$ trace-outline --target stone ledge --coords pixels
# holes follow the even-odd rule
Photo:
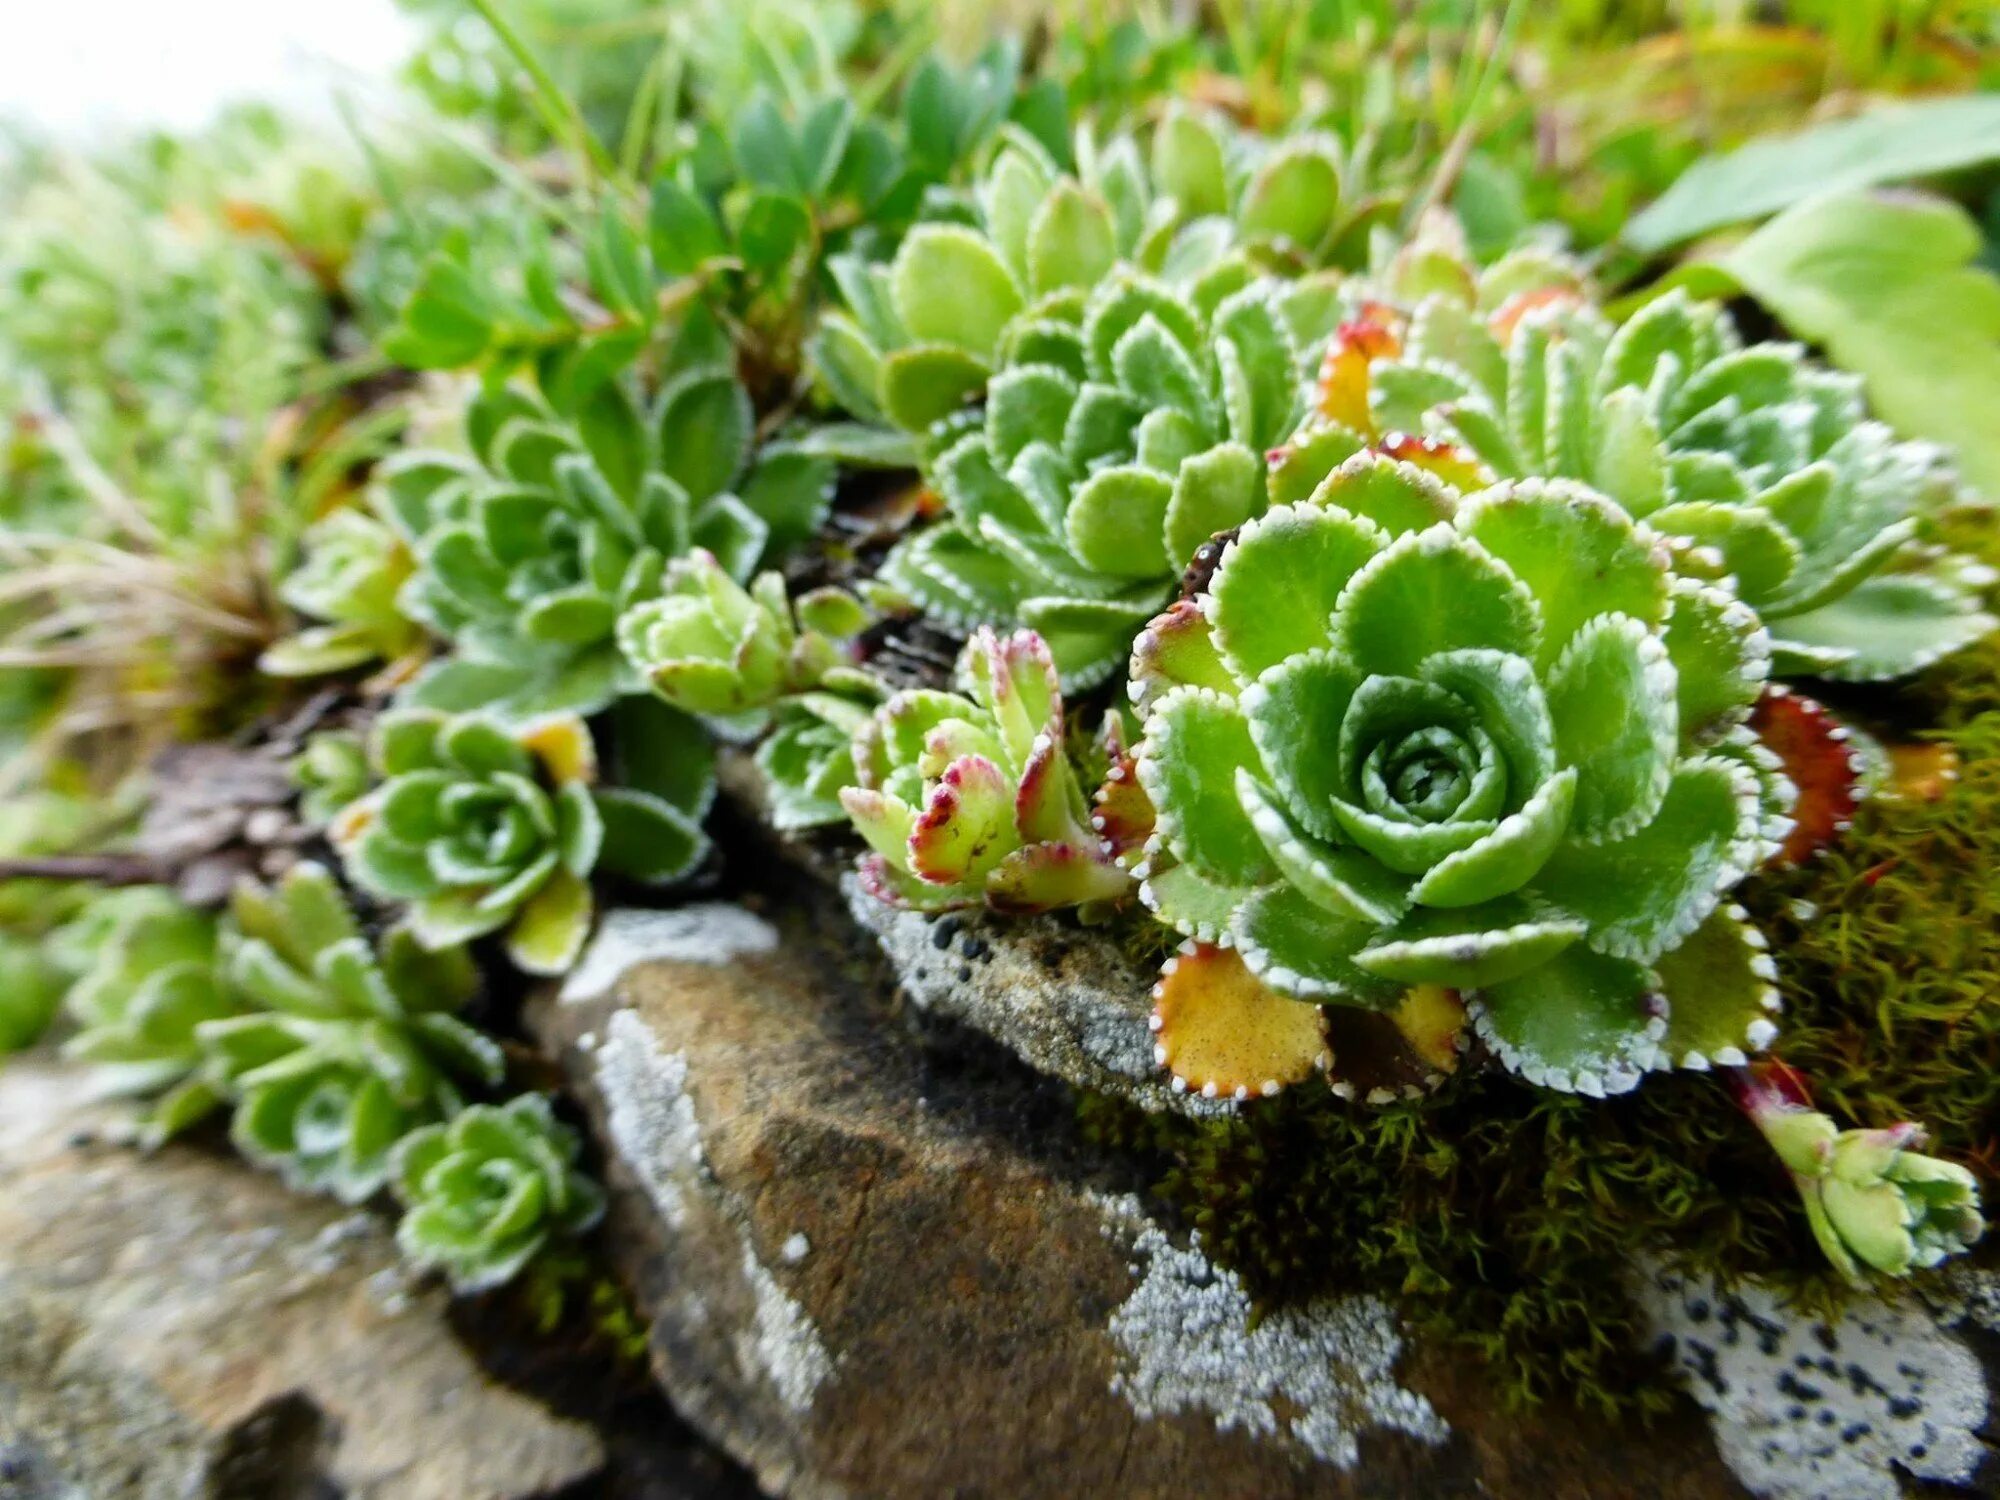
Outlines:
[[[446,1326],[444,1292],[406,1281],[386,1225],[369,1215],[291,1193],[273,1178],[189,1148],[169,1147],[148,1157],[103,1140],[113,1117],[80,1106],[77,1075],[19,1057],[0,1069],[0,1500],[180,1500],[195,1496],[346,1497],[350,1500],[529,1500],[586,1481],[604,1462],[598,1435],[489,1380]]]

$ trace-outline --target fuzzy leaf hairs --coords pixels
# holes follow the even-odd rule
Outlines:
[[[1073,369],[1082,353],[1078,328],[1086,297],[1119,267],[1160,283],[1177,305],[1207,315],[1264,269],[1314,266],[1337,233],[1341,209],[1338,143],[1312,135],[1270,144],[1242,135],[1215,116],[1175,110],[1153,137],[1150,163],[1128,136],[1100,145],[1080,139],[1076,173],[1066,173],[1044,147],[1020,130],[1009,130],[975,189],[971,223],[927,222],[912,228],[887,266],[844,255],[830,264],[846,306],[824,317],[810,347],[814,368],[841,408],[860,418],[920,434],[982,391],[992,374],[1007,366],[1050,363]]]
[[[695,813],[632,786],[598,791],[596,749],[584,723],[570,715],[510,728],[478,714],[453,716],[403,709],[378,720],[370,752],[380,785],[340,813],[329,832],[354,882],[378,898],[409,903],[410,930],[420,944],[437,951],[503,930],[508,957],[527,974],[565,973],[580,952],[592,924],[594,904],[588,878],[601,866],[654,882],[682,878],[706,855],[707,841]],[[616,805],[616,833],[607,834],[606,805]]]
[[[1601,1095],[1631,1089],[1649,1067],[1740,1057],[1773,1036],[1763,942],[1724,897],[1783,837],[1790,788],[1776,762],[1742,726],[1766,675],[1768,645],[1753,616],[1724,592],[1670,574],[1666,547],[1616,506],[1578,484],[1522,482],[1463,497],[1421,470],[1367,453],[1338,468],[1308,502],[1275,508],[1226,545],[1203,594],[1159,616],[1135,646],[1130,675],[1145,718],[1137,775],[1157,812],[1142,894],[1163,921],[1202,943],[1230,945],[1261,985],[1296,1002],[1397,1012],[1415,987],[1438,986],[1462,996],[1480,1035],[1508,1067],[1540,1085]],[[1294,1055],[1260,1076],[1301,1077],[1321,1050],[1308,1028],[1291,1028]],[[1201,1008],[1184,986],[1160,1042],[1170,1059]]]
[[[293,1186],[359,1203],[387,1181],[391,1148],[410,1130],[461,1109],[464,1087],[492,1087],[505,1071],[499,1046],[457,1016],[477,987],[476,971],[463,948],[426,949],[407,926],[394,927],[375,945],[367,939],[328,870],[301,863],[271,889],[245,883],[233,895],[220,969],[232,989],[259,1008],[250,1014],[204,1022],[196,1029],[217,1085],[236,1102],[231,1136],[246,1157],[277,1169]]]
[[[1128,893],[1129,877],[1090,822],[1090,812],[1069,754],[1056,667],[1047,646],[1029,631],[1004,637],[982,627],[969,641],[959,666],[965,694],[913,689],[897,693],[873,713],[853,749],[858,785],[839,792],[848,817],[873,851],[860,862],[860,879],[872,895],[892,904],[933,911],[983,902],[999,910],[1022,913],[1116,901]]]
[[[545,1097],[526,1094],[503,1105],[472,1104],[446,1122],[411,1131],[393,1153],[393,1187],[405,1210],[397,1231],[398,1244],[412,1264],[446,1273],[454,1291],[462,1295],[488,1290],[510,1280],[554,1239],[576,1237],[596,1224],[604,1209],[603,1190],[575,1166],[581,1143],[575,1131],[557,1121]]]
[[[1955,495],[1945,456],[1931,444],[1904,442],[1867,413],[1858,378],[1818,366],[1796,344],[1744,343],[1726,311],[1673,290],[1616,325],[1597,306],[1578,266],[1544,253],[1519,253],[1475,274],[1453,227],[1435,225],[1388,264],[1367,315],[1339,331],[1325,351],[1317,404],[1320,420],[1369,435],[1412,434],[1446,444],[1484,480],[1559,475],[1591,484],[1673,543],[1676,572],[1710,581],[1725,579],[1771,630],[1776,672],[1873,682],[1907,675],[1993,631],[1997,621],[1980,607],[1978,569],[1930,542],[1925,529]]]

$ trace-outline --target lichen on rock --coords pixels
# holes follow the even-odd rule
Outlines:
[[[1774,1292],[1750,1284],[1728,1293],[1709,1281],[1656,1270],[1638,1276],[1640,1296],[1689,1392],[1710,1414],[1719,1449],[1745,1487],[1764,1500],[1898,1500],[1904,1492],[1897,1471],[1942,1484],[1972,1484],[1988,1453],[1979,1433],[1987,1418],[1991,1397],[1979,1358],[1920,1303],[1857,1302],[1835,1321],[1822,1322],[1785,1307]]]
[[[1190,1410],[1207,1412],[1221,1430],[1242,1429],[1260,1436],[1284,1435],[1322,1462],[1349,1469],[1358,1462],[1361,1433],[1386,1428],[1432,1444],[1444,1442],[1449,1430],[1428,1399],[1399,1385],[1394,1368],[1404,1343],[1392,1308],[1373,1295],[1326,1298],[1258,1319],[1239,1277],[1211,1264],[1198,1245],[1178,1246],[1132,1199],[1113,1199],[1107,1202],[1107,1233],[1128,1238],[1137,1285],[1110,1320],[1109,1332],[1127,1360],[1113,1384],[1142,1418],[1153,1418]]]

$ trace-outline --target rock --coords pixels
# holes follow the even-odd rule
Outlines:
[[[1014,1052],[1028,1066],[1072,1085],[1130,1102],[1150,1111],[1170,1109],[1198,1117],[1231,1112],[1235,1103],[1175,1092],[1153,1058],[1154,1040],[1148,1026],[1154,976],[1105,932],[1081,927],[1069,916],[1000,917],[978,908],[938,915],[890,907],[862,891],[846,851],[833,857],[816,841],[776,836],[755,824],[767,804],[757,768],[745,755],[723,757],[724,789],[749,814],[749,835],[773,843],[779,855],[820,888],[836,888],[850,918],[874,939],[907,999],[919,1009],[981,1032]]]
[[[1235,1103],[1174,1092],[1153,1057],[1154,1040],[1148,1026],[1153,979],[1106,934],[1083,929],[1059,916],[1004,919],[976,909],[939,916],[891,907],[868,895],[851,874],[842,878],[841,891],[857,924],[874,936],[908,999],[919,1008],[972,1027],[1011,1049],[1031,1067],[1075,1086],[1126,1100],[1150,1111],[1174,1109],[1197,1116],[1233,1111]]]
[[[649,1316],[653,1367],[678,1408],[779,1496],[1285,1496],[1710,1497],[1738,1493],[1694,1409],[1647,1432],[1593,1430],[1557,1412],[1525,1417],[1499,1410],[1463,1358],[1409,1346],[1385,1303],[1359,1294],[1257,1320],[1238,1281],[1163,1226],[1076,1140],[1069,1096],[973,1035],[917,1037],[888,1006],[877,973],[845,954],[797,907],[782,934],[741,907],[709,905],[671,915],[613,916],[566,993],[536,1002],[530,1022],[586,1107],[604,1148],[612,1198],[607,1243]]]
[[[1891,1306],[1869,1298],[1856,1302],[1830,1325],[1798,1317],[1771,1291],[1750,1285],[1731,1292],[1657,1268],[1644,1268],[1634,1279],[1642,1304],[1665,1339],[1693,1397],[1710,1413],[1722,1456],[1749,1489],[1768,1500],[1896,1500],[1903,1492],[1898,1470],[1939,1485],[1974,1486],[1990,1453],[1981,1435],[1990,1407],[1987,1371],[1959,1327],[1967,1324],[1992,1330],[2000,1309],[1994,1272],[1959,1266],[1944,1284],[1958,1293],[1935,1306],[1913,1297]]]
[[[186,1146],[144,1156],[111,1141],[110,1117],[78,1106],[79,1078],[36,1060],[14,1059],[0,1070],[0,1496],[7,1500],[323,1500],[514,1500],[552,1494],[593,1476],[604,1458],[597,1435],[490,1381],[446,1327],[444,1293],[404,1281],[387,1226],[372,1216],[288,1192],[273,1178]]]

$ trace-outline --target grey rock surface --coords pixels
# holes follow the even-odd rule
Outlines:
[[[511,1500],[554,1494],[593,1476],[604,1460],[598,1435],[489,1380],[447,1327],[443,1292],[404,1280],[386,1226],[370,1216],[286,1191],[277,1181],[224,1158],[174,1146],[146,1158],[110,1139],[115,1117],[80,1104],[76,1074],[17,1058],[0,1069],[0,1497],[9,1500]]]
[[[1740,1494],[1694,1409],[1648,1433],[1605,1433],[1555,1413],[1504,1413],[1463,1359],[1409,1345],[1385,1303],[1356,1294],[1258,1320],[1237,1280],[1160,1223],[1076,1141],[1069,1097],[987,1043],[927,1047],[894,1013],[875,967],[857,964],[795,907],[781,933],[741,907],[706,905],[655,923],[614,916],[565,995],[537,1001],[530,1022],[584,1104],[604,1148],[612,1202],[607,1243],[649,1317],[653,1369],[679,1409],[779,1496],[1286,1496],[1708,1497]]]

